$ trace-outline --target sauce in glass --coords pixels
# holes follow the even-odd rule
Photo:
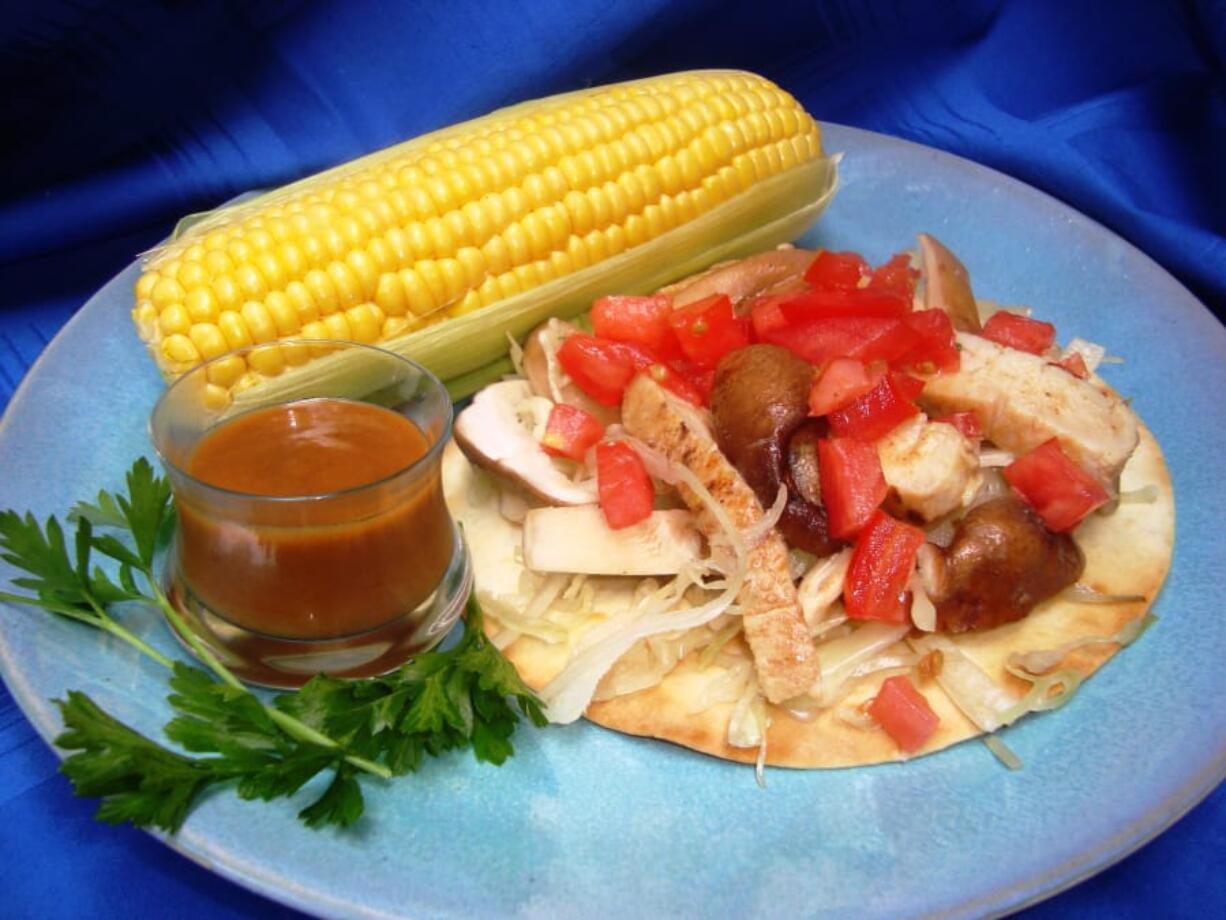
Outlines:
[[[257,409],[224,422],[206,433],[192,452],[185,471],[194,479],[210,487],[179,497],[179,558],[184,580],[200,601],[238,625],[268,636],[296,639],[338,638],[370,631],[414,610],[433,593],[452,557],[454,538],[437,467],[427,470],[413,467],[429,451],[429,440],[410,420],[395,412],[370,404],[334,398],[316,398]]]

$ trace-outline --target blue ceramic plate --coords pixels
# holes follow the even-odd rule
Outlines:
[[[1179,509],[1177,544],[1169,582],[1154,608],[1162,621],[1138,643],[1115,658],[1061,711],[1025,719],[1005,736],[1026,767],[1010,773],[977,741],[904,765],[826,772],[769,771],[766,790],[756,787],[751,770],[660,743],[620,736],[586,724],[518,734],[519,755],[499,769],[454,756],[386,786],[367,784],[368,817],[356,833],[310,832],[297,823],[294,803],[246,803],[227,793],[208,798],[169,844],[229,879],[304,910],[326,916],[682,916],[980,914],[1010,910],[1075,882],[1130,852],[1183,814],[1226,775],[1226,708],[1202,703],[1226,698],[1226,623],[1216,585],[1223,567],[1225,496],[1215,466],[1226,453],[1221,394],[1226,393],[1226,333],[1190,295],[1143,254],[1067,207],[1003,175],[938,152],[869,133],[831,126],[826,147],[845,152],[842,190],[808,243],[860,250],[876,261],[911,245],[917,231],[932,231],[963,258],[982,297],[1033,305],[1067,337],[1077,333],[1129,358],[1106,372],[1159,436],[1172,470]],[[162,384],[129,326],[133,266],[100,291],[51,344],[13,400],[0,433],[0,506],[63,513],[74,500],[115,485],[135,455],[149,452],[145,422]],[[58,713],[47,700],[79,687],[121,718],[154,735],[168,718],[163,672],[134,653],[81,627],[0,606],[0,664],[13,694],[45,739],[58,734]],[[167,654],[181,654],[154,614],[132,613],[137,629]],[[14,574],[0,563],[0,584]]]

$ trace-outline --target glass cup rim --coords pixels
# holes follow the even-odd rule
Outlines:
[[[162,450],[154,426],[155,420],[175,390],[183,384],[190,375],[205,371],[210,365],[261,347],[261,342],[226,351],[192,367],[173,381],[159,397],[151,411],[147,425],[153,450],[163,465],[208,494],[249,503],[289,504],[325,501],[372,491],[402,479],[408,479],[433,466],[450,439],[454,420],[454,407],[444,384],[433,372],[414,360],[385,348],[355,341],[339,339],[303,339],[285,338],[268,345],[287,345],[320,346],[335,345],[366,350],[387,357],[420,373],[443,399],[445,408],[442,429],[425,453],[407,465],[380,478],[343,489],[327,492],[285,496],[271,496],[220,487],[201,480],[172,459]],[[308,399],[336,398],[321,395],[303,398]]]

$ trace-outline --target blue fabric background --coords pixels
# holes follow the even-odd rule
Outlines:
[[[985,163],[1047,191],[1095,218],[1157,259],[1221,317],[1226,316],[1226,2],[1222,0],[1068,0],[958,0],[942,4],[896,0],[815,0],[804,4],[755,0],[545,0],[533,3],[346,2],[51,0],[3,5],[0,27],[0,406],[5,406],[25,369],[64,321],[103,282],[167,232],[182,213],[205,209],[249,188],[271,185],[507,103],[586,85],[692,67],[735,66],[768,75],[797,96],[816,117],[898,135]],[[0,914],[19,917],[272,917],[297,915],[218,879],[138,832],[94,824],[91,804],[73,799],[52,755],[0,689]],[[1226,792],[1221,790],[1144,850],[1092,880],[1028,912],[1033,917],[1210,916],[1226,908]]]

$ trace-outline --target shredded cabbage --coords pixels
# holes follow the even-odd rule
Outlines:
[[[828,640],[817,647],[821,677],[816,687],[815,700],[820,706],[830,706],[839,701],[844,684],[853,677],[860,666],[880,656],[891,646],[903,639],[910,630],[909,624],[892,624],[877,622],[867,622],[848,636]]]
[[[991,732],[1007,723],[1006,717],[1017,703],[1011,695],[959,649],[952,641],[941,635],[927,635],[909,640],[911,647],[922,655],[937,649],[942,653],[942,668],[936,679],[958,708],[983,731]]]
[[[707,680],[706,684],[702,690],[687,707],[687,713],[691,715],[697,714],[722,703],[731,703],[739,700],[753,680],[754,675],[753,664],[749,659],[739,659],[726,668],[720,669],[719,673]]]
[[[1071,651],[1083,647],[1100,644],[1118,644],[1121,648],[1129,645],[1142,635],[1157,619],[1154,615],[1147,613],[1144,617],[1131,621],[1123,626],[1114,636],[1092,636],[1074,640],[1051,649],[1032,650],[1028,652],[1013,652],[1008,658],[1008,666],[1031,675],[1042,675],[1056,668]],[[1024,679],[1033,680],[1030,675]]]
[[[1121,492],[1118,497],[1118,501],[1122,504],[1153,504],[1158,500],[1160,493],[1156,484],[1150,483],[1143,487],[1138,489]]]
[[[559,322],[556,318],[551,318],[540,333],[539,338],[546,365],[546,373],[551,397],[557,403],[564,402],[560,388],[566,383],[566,376],[557,358],[557,352],[560,346],[560,342],[558,338]]]
[[[1019,757],[1010,749],[997,734],[988,734],[983,737],[984,743],[1003,765],[1012,770],[1018,770],[1022,768],[1023,764]]]
[[[724,574],[723,581],[702,586],[719,592],[715,598],[698,606],[677,610],[668,605],[645,610],[635,617],[617,617],[596,626],[579,638],[577,655],[539,692],[548,717],[552,722],[569,723],[579,718],[591,700],[600,680],[616,661],[639,640],[658,634],[690,629],[710,622],[731,609],[745,579],[747,568],[747,550],[743,536],[733,524],[726,511],[692,472],[682,465],[674,464],[636,439],[627,437],[627,441],[643,458],[649,473],[671,484],[685,484],[711,514],[720,528],[731,559],[717,559],[715,541],[711,540],[713,555],[707,566]],[[702,573],[691,571],[678,576],[674,584],[686,577],[696,584]]]
[[[1087,370],[1091,373],[1095,372],[1106,356],[1106,350],[1103,346],[1075,336],[1068,344],[1062,352],[1062,359],[1078,353],[1082,358]]]
[[[1067,588],[1061,595],[1066,599],[1078,603],[1095,604],[1129,603],[1144,602],[1148,599],[1144,595],[1134,594],[1109,594],[1100,591],[1083,582],[1076,582]]]
[[[770,508],[765,510],[764,515],[750,527],[743,531],[744,540],[748,547],[753,548],[769,535],[778,522],[786,505],[787,497],[787,488],[781,484],[774,502]]]
[[[508,355],[512,363],[515,373],[519,377],[525,377],[523,365],[523,349],[511,333],[508,330],[505,334],[508,344]]]

